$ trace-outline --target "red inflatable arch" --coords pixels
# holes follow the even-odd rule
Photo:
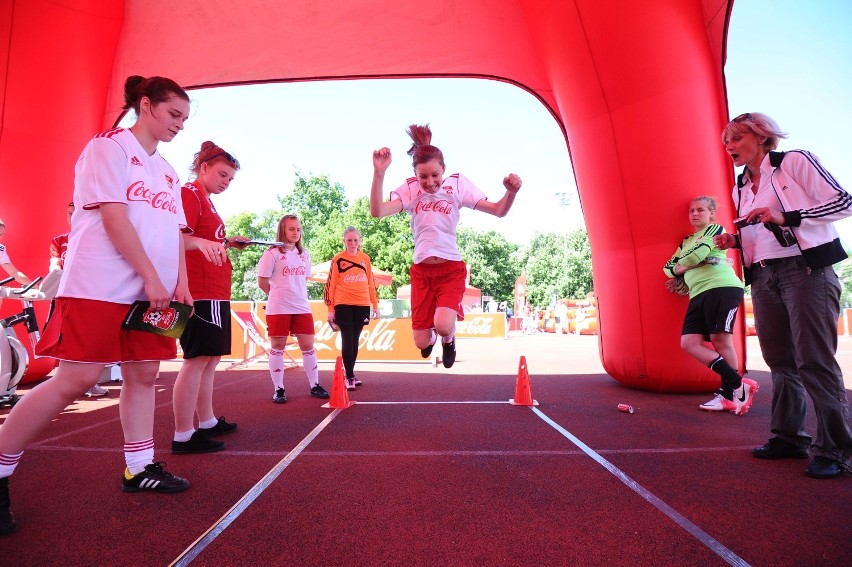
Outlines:
[[[0,169],[4,175],[0,216],[11,226],[6,238],[16,264],[30,275],[45,272],[47,246],[52,236],[65,230],[64,204],[70,194],[75,160],[92,133],[113,125],[119,117],[124,77],[132,74],[169,76],[188,88],[265,82],[398,77],[477,77],[510,82],[527,90],[546,106],[563,129],[570,151],[591,243],[600,326],[600,353],[605,370],[623,385],[657,391],[698,391],[718,388],[718,378],[679,350],[678,344],[684,303],[665,292],[661,267],[683,234],[673,219],[683,218],[685,203],[697,192],[725,195],[734,178],[718,136],[728,117],[723,72],[726,33],[733,0],[625,0],[617,6],[598,0],[447,0],[424,4],[418,0],[225,1],[217,0],[6,0],[0,5]],[[743,361],[744,333],[736,340]]]

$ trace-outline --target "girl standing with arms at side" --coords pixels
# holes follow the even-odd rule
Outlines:
[[[354,376],[354,366],[357,359],[360,334],[371,318],[378,318],[378,298],[373,277],[370,257],[360,250],[361,236],[358,230],[350,226],[344,232],[344,240],[345,250],[337,254],[331,261],[328,279],[324,291],[324,300],[328,308],[328,321],[332,328],[340,330],[342,359],[345,372],[347,390],[352,390],[363,383]]]
[[[76,209],[63,271],[54,309],[35,351],[37,355],[60,359],[56,375],[33,389],[13,408],[0,431],[0,533],[8,533],[16,528],[9,509],[8,480],[28,444],[68,405],[98,382],[104,364],[122,363],[124,381],[119,402],[126,466],[121,481],[125,492],[151,491],[171,493],[189,489],[189,482],[164,470],[163,463],[155,462],[153,433],[156,383],[160,361],[176,358],[176,340],[147,332],[124,330],[120,327],[133,301],[148,300],[152,310],[167,309],[171,300],[192,305],[186,274],[181,228],[185,223],[177,173],[156,150],[159,143],[171,141],[184,127],[190,108],[188,94],[169,78],[131,76],[124,85],[125,110],[134,109],[138,119],[130,129],[114,128],[96,135],[87,145],[76,164],[73,199]]]
[[[215,372],[222,355],[230,354],[231,343],[230,304],[232,265],[225,247],[244,248],[246,239],[237,237],[225,240],[225,225],[212,203],[211,196],[220,194],[228,188],[240,166],[234,157],[211,141],[205,141],[194,157],[191,169],[196,179],[182,187],[182,199],[186,222],[183,237],[187,247],[186,261],[190,290],[195,300],[194,313],[180,338],[183,355],[183,362],[173,389],[173,403],[175,418],[175,432],[172,444],[172,453],[206,453],[224,449],[225,443],[211,438],[236,431],[237,425],[226,421],[224,417],[216,418],[213,409],[213,391]],[[199,430],[195,429],[194,418],[198,414]]]
[[[714,245],[713,237],[725,233],[724,228],[714,223],[716,219],[717,203],[713,197],[701,196],[690,201],[689,220],[696,232],[685,238],[674,255],[664,266],[664,272],[670,279],[665,283],[670,292],[679,292],[678,279],[681,275],[689,290],[690,299],[683,325],[681,341],[682,349],[721,376],[721,390],[711,400],[699,406],[704,411],[730,411],[740,416],[749,411],[759,384],[743,377],[734,369],[739,365],[733,341],[733,330],[737,311],[744,295],[742,282],[727,262],[726,253]],[[712,348],[705,345],[705,341],[711,341]]]
[[[508,213],[521,186],[521,179],[515,174],[510,174],[502,180],[506,193],[497,203],[490,202],[484,194],[464,176],[457,173],[444,178],[445,164],[441,150],[431,144],[432,133],[428,126],[411,125],[407,131],[413,142],[407,153],[413,158],[414,176],[390,193],[390,200],[383,201],[384,175],[392,161],[390,149],[385,147],[373,152],[374,171],[370,199],[370,210],[373,217],[383,217],[406,211],[411,215],[411,226],[414,238],[414,263],[410,268],[411,282],[412,324],[415,343],[424,359],[430,356],[438,335],[442,338],[442,362],[445,368],[453,367],[456,357],[455,336],[455,322],[464,318],[461,302],[465,291],[466,266],[457,247],[456,230],[461,208],[465,207],[502,217]]]
[[[269,352],[269,368],[274,390],[273,403],[285,403],[287,399],[284,387],[284,363],[283,354],[289,334],[296,336],[302,356],[302,363],[308,378],[311,396],[326,400],[331,396],[319,383],[317,358],[314,342],[315,329],[307,294],[307,280],[311,271],[311,257],[302,242],[302,226],[296,215],[286,215],[278,222],[277,241],[285,244],[280,247],[271,247],[264,252],[258,264],[258,286],[269,296],[266,308],[267,330],[271,345]]]

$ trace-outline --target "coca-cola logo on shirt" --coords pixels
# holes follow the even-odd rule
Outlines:
[[[140,180],[135,182],[128,187],[127,192],[127,201],[146,202],[154,208],[170,212],[176,214],[177,209],[175,197],[167,191],[155,192],[144,186],[144,182]]]
[[[442,213],[446,215],[450,215],[452,211],[452,202],[449,200],[439,200],[435,201],[422,201],[417,203],[414,210],[414,214],[418,214],[421,212],[433,212]]]
[[[220,224],[217,228],[215,232],[215,238],[219,240],[224,240],[226,234],[224,225]]]
[[[362,272],[358,274],[349,274],[345,275],[343,279],[345,283],[366,282],[367,278],[366,274]]]
[[[302,276],[306,275],[306,267],[302,266],[296,267],[284,266],[281,273],[285,276]]]

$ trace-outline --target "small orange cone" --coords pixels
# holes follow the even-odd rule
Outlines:
[[[356,403],[349,400],[345,382],[345,374],[343,366],[342,357],[338,356],[336,362],[335,369],[333,377],[331,394],[329,402],[320,406],[324,408],[343,409],[350,407]]]
[[[515,398],[509,400],[510,404],[515,405],[534,406],[539,404],[532,397],[531,387],[528,372],[526,360],[524,356],[520,356],[520,360],[515,392]]]

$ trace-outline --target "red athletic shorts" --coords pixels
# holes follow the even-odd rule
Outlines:
[[[86,299],[58,297],[54,301],[52,311],[35,350],[35,355],[76,362],[106,364],[141,361],[175,360],[177,353],[176,339],[141,331],[123,330],[121,325],[131,305]]]
[[[442,263],[430,264],[413,264],[410,269],[411,284],[412,330],[421,330],[433,328],[435,312],[437,307],[445,307],[456,311],[458,320],[464,320],[464,313],[461,303],[464,295],[467,270],[464,261],[447,261]]]
[[[267,333],[269,337],[285,337],[289,335],[315,335],[313,316],[309,312],[302,314],[267,314],[266,318],[267,326]]]

